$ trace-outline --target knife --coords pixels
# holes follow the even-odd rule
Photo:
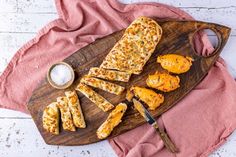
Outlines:
[[[132,99],[134,106],[138,111],[145,119],[150,125],[154,127],[159,134],[161,138],[164,143],[165,147],[171,152],[173,153],[177,153],[178,151],[178,150],[174,144],[170,139],[165,131],[160,128],[159,127],[157,123],[150,113],[149,112],[143,105],[143,104],[134,98]]]

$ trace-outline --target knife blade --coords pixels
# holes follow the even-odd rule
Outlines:
[[[177,153],[178,151],[178,150],[172,141],[171,141],[166,132],[159,127],[156,121],[152,116],[148,110],[143,106],[143,104],[134,98],[132,99],[134,106],[138,111],[152,127],[154,127],[159,134],[162,140],[163,141],[166,148],[173,153]]]

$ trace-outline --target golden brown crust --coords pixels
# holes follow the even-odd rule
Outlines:
[[[124,114],[127,109],[127,105],[124,103],[120,103],[120,105],[119,103],[113,111],[112,109],[112,111],[104,122],[98,129],[96,133],[97,133],[97,137],[100,139],[104,139],[104,138],[108,137],[115,127],[120,123],[122,118]]]
[[[163,73],[157,72],[155,74],[151,75],[149,75],[147,80],[146,81],[146,85],[147,83],[148,87],[154,88],[164,92],[169,92],[174,90],[178,88],[179,86],[180,88],[179,82],[180,84],[180,78],[177,76],[173,76],[167,73]]]
[[[101,109],[105,112],[108,111],[114,107],[113,105],[100,95],[97,93],[92,89],[86,85],[82,83],[79,83],[76,88],[76,90],[80,91],[83,94]]]
[[[131,102],[133,97],[134,97],[134,94],[132,90],[131,92],[130,88],[128,91],[127,89],[126,96],[126,101],[127,99],[130,103]]]
[[[106,69],[113,69],[130,73],[136,74],[140,74],[143,68],[143,67],[150,57],[154,51],[156,46],[160,39],[162,34],[162,30],[160,26],[153,20],[151,18],[145,17],[139,17],[131,23],[129,27],[125,30],[124,34],[122,37],[115,45],[111,50],[102,63],[100,67]]]
[[[72,117],[70,111],[67,98],[65,97],[58,97],[57,99],[59,110],[60,108],[61,115],[62,125],[64,130],[71,131],[76,131],[75,127],[73,123]]]
[[[126,72],[124,72],[113,70],[105,69],[97,67],[93,67],[91,68],[90,69],[88,75],[91,76],[104,79],[109,80],[115,81],[128,82],[130,78],[131,74]]]
[[[43,123],[43,127],[46,131],[56,135],[60,134],[59,133],[59,110],[57,106],[57,103],[55,102],[53,102],[44,109],[42,119]]]
[[[190,68],[192,64],[193,59],[191,57],[183,56],[175,54],[165,54],[167,55],[158,56],[157,61],[157,62],[161,64],[162,68],[163,68],[172,73],[179,74],[187,72]]]
[[[150,89],[149,89],[142,87],[134,86],[132,87],[131,87],[129,92],[132,92],[134,96],[135,96],[145,103],[146,104],[148,105],[150,110],[154,110],[164,102],[164,96],[162,94],[158,94],[152,90]]]
[[[125,88],[119,85],[106,81],[96,78],[89,76],[85,75],[87,76],[83,76],[83,78],[79,81],[82,83],[93,87],[98,88],[113,94],[120,95],[125,89]]]
[[[65,94],[68,100],[69,108],[72,115],[74,125],[79,128],[86,128],[86,124],[84,118],[80,104],[76,91],[66,91]]]

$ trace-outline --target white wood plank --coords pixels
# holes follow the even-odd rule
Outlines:
[[[17,111],[10,110],[8,109],[4,109],[0,108],[0,119],[31,119],[31,116],[27,114]]]
[[[209,157],[236,157],[236,131],[234,131],[233,134],[228,137],[226,143],[223,145],[218,149],[212,153]]]
[[[80,147],[58,147],[45,145],[41,138],[31,119],[26,115],[18,112],[0,109],[0,156],[8,157],[23,156],[76,156],[107,156],[111,157],[115,155],[107,143],[101,143]],[[2,64],[7,64],[13,54],[18,47],[28,40],[46,23],[57,17],[53,0],[42,0],[38,1],[34,0],[24,0],[20,1],[14,0],[0,0],[0,19],[1,23],[0,28],[0,32],[6,32],[4,33],[0,33],[0,45],[1,49],[0,58],[0,69],[1,69]],[[185,0],[181,1],[177,0],[156,0],[154,1],[173,5],[184,9],[194,16],[196,18],[200,20],[204,20],[226,24],[233,27],[233,34],[236,35],[235,12],[236,1],[232,0],[227,0],[223,1],[219,0],[199,0],[193,1]],[[236,144],[236,132],[229,139],[227,143],[212,155],[211,157],[232,157],[236,156],[235,148]],[[236,48],[235,44],[236,41],[235,37],[231,37],[223,52],[222,57],[234,68],[236,67],[234,61],[236,56],[234,52]],[[123,2],[128,3],[142,1],[140,0],[120,0]],[[10,32],[20,32],[18,33],[8,33]],[[16,128],[10,131],[10,128]],[[151,2],[155,0],[147,0]],[[27,118],[25,119],[17,119],[19,118]],[[88,149],[90,153],[87,152]]]
[[[18,12],[21,13],[56,13],[56,11],[55,4],[53,0],[19,0],[18,3]]]
[[[46,156],[55,157],[62,157],[67,156],[74,157],[78,156],[83,157],[114,157],[116,156],[109,145],[107,141],[100,142],[95,144],[92,144],[84,146],[71,146],[67,147],[63,146],[54,146],[46,145],[43,140],[33,122],[31,119],[0,119],[0,156],[9,157],[13,157],[17,155],[17,157],[33,156],[36,157]],[[236,130],[228,139],[225,145],[222,146],[209,157],[235,157],[236,151],[235,147],[236,143]]]
[[[0,33],[0,39],[1,55],[2,55],[6,57],[11,57],[21,46],[34,37],[35,37],[36,33]]]
[[[157,2],[169,4],[174,6],[179,7],[184,10],[190,14],[197,20],[198,20],[217,23],[228,26],[232,28],[232,34],[236,36],[236,1],[234,0],[228,0],[224,1],[218,0],[213,1],[211,0],[204,0],[192,1],[186,0],[182,1],[176,0],[167,0],[169,1],[163,0],[120,0],[120,2],[125,3],[142,2],[146,1],[151,2]]]
[[[22,13],[56,13],[55,5],[53,0],[42,0],[38,1],[36,0],[19,0],[21,1],[13,0],[0,0],[0,12],[17,12],[15,11]],[[218,0],[213,1],[211,0],[203,0],[193,1],[185,0],[181,1],[177,0],[167,0],[169,1],[163,0],[119,0],[120,2],[125,3],[134,3],[146,1],[163,3],[176,6],[177,7],[197,7],[214,8],[231,7],[236,6],[236,1],[232,0],[224,0],[226,1]]]
[[[225,1],[219,0],[193,0],[195,1],[187,0],[119,0],[120,2],[128,4],[131,3],[146,2],[157,2],[166,4],[175,6],[176,7],[199,7],[212,8],[216,8],[229,7],[236,6],[236,1],[234,0],[223,0]]]
[[[4,14],[0,14],[0,21],[5,24],[4,25],[0,25],[0,32],[28,32],[26,33],[32,32],[36,32],[46,24],[51,21],[59,17],[55,14],[48,13],[46,14],[37,14],[29,13],[25,14],[13,13],[6,13]],[[236,17],[236,7],[232,7],[228,8],[209,9],[205,8],[182,8],[196,18],[198,20],[209,22],[212,22],[222,24],[228,26],[232,28],[232,35],[236,35]]]
[[[223,50],[221,56],[226,62],[228,66],[228,69],[232,76],[236,79],[236,61],[235,63],[236,57],[236,51],[235,53],[236,47],[236,36],[231,36],[228,41]]]
[[[31,119],[10,119],[12,120],[4,119],[0,119],[0,157],[24,157],[28,156],[41,157],[47,156],[54,157],[68,157],[66,156],[75,157],[112,157],[116,156],[109,145],[107,141],[100,142],[95,144],[92,144],[84,146],[51,146],[45,144],[36,127]]]
[[[169,1],[163,0],[118,0],[122,3],[134,3],[147,1],[150,2],[156,2],[163,3],[171,5],[178,7],[195,7],[214,8],[231,7],[236,6],[236,1],[234,0],[224,0],[226,1],[218,0],[213,1],[211,0],[203,0],[193,1],[185,0],[181,1],[177,0],[167,0]],[[52,0],[39,0],[41,1],[33,0],[21,0],[17,2],[17,8],[15,4],[14,7],[18,12],[23,13],[56,13],[56,10],[54,4]],[[12,2],[11,4],[8,0],[0,0],[2,1],[7,5],[12,6]],[[5,9],[5,13],[7,11],[9,11],[9,9]],[[17,0],[13,0],[11,1],[15,1]]]
[[[0,13],[12,12],[16,12],[17,10],[17,0],[0,0]]]
[[[220,24],[225,25],[229,27],[231,27],[232,31],[231,33],[232,35],[236,35],[236,7],[232,7],[228,8],[223,8],[215,9],[197,8],[183,8],[183,10],[184,10],[194,17],[197,20],[208,22],[211,22]]]
[[[12,13],[6,13],[4,14],[0,14],[0,19],[1,23],[0,28],[0,32],[16,32],[27,33],[38,32],[38,30],[39,30],[48,23],[57,18],[59,16],[56,14],[30,14]]]
[[[15,53],[21,46],[34,37],[36,33],[0,33],[0,45],[1,49],[0,62],[0,73],[3,72],[3,71]]]

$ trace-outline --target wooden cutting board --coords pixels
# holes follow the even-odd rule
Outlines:
[[[133,75],[128,83],[115,82],[126,87],[126,90],[133,85],[146,86],[145,81],[148,75],[153,73],[158,70],[162,70],[160,66],[156,61],[157,56],[170,53],[173,53],[190,56],[195,59],[190,70],[186,73],[179,75],[180,79],[181,79],[180,88],[172,92],[164,93],[165,99],[164,103],[154,111],[151,112],[154,117],[158,117],[176,104],[181,99],[189,93],[206,75],[211,67],[217,59],[224,46],[226,43],[230,33],[230,28],[217,24],[194,21],[161,21],[163,22],[158,22],[161,26],[163,30],[163,35],[160,42],[157,46],[155,51],[145,66],[143,72],[139,75]],[[104,121],[107,117],[109,113],[105,113],[97,107],[84,96],[78,92],[79,97],[86,122],[87,128],[83,129],[79,129],[75,132],[64,131],[61,127],[59,135],[53,135],[45,131],[42,126],[42,114],[45,107],[50,103],[56,100],[57,97],[64,95],[65,90],[57,90],[50,86],[45,77],[41,84],[34,92],[28,104],[28,108],[32,116],[34,121],[46,143],[54,145],[81,145],[88,144],[100,141],[96,135],[96,130]],[[74,68],[76,75],[76,80],[70,89],[74,89],[82,76],[88,73],[89,67],[98,67],[113,46],[121,37],[124,31],[121,30],[98,40],[79,50],[69,57],[64,60]],[[192,42],[193,42],[193,35],[200,29],[210,29],[214,31],[218,37],[219,43],[213,55],[206,57],[200,56],[195,53]],[[123,120],[113,131],[109,138],[111,138],[121,134],[145,123],[144,119],[134,110],[132,104],[129,104],[129,107],[123,118]],[[124,101],[126,92],[119,96],[118,96],[96,89],[96,91],[115,105],[122,101]]]

